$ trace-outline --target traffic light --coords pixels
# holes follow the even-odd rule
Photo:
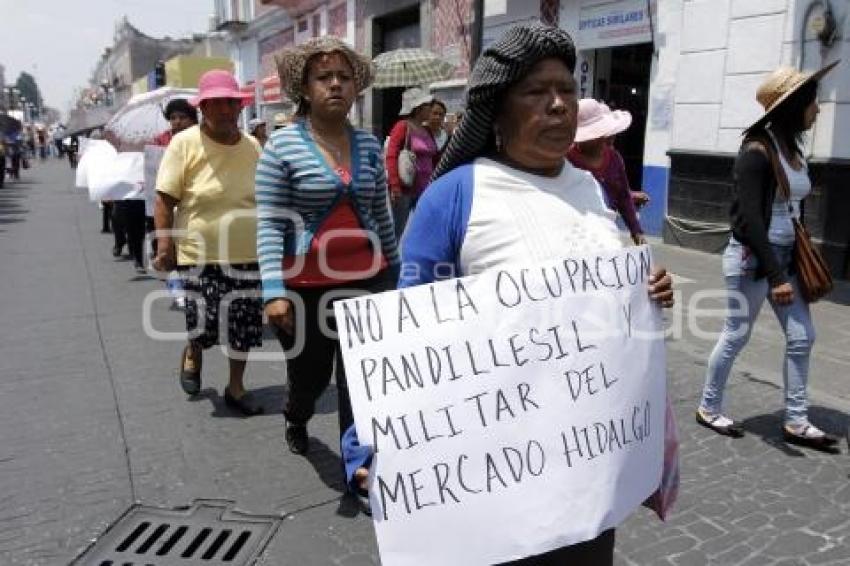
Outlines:
[[[162,87],[166,85],[166,74],[165,63],[161,61],[158,61],[155,66],[154,71],[154,86],[157,88]]]

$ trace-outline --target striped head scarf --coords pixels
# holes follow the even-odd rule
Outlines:
[[[572,73],[575,69],[576,59],[575,45],[568,33],[558,28],[537,24],[515,26],[506,32],[500,39],[487,49],[475,63],[466,92],[466,108],[463,119],[454,132],[444,153],[432,176],[433,180],[464,164],[468,163],[495,147],[493,128],[498,108],[498,102],[509,87],[526,76],[534,65],[543,59],[552,57],[561,59]]]

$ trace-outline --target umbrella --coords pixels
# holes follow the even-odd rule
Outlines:
[[[113,135],[120,144],[137,145],[152,141],[155,137],[168,129],[169,125],[163,115],[164,107],[174,98],[188,98],[197,94],[197,89],[191,89],[168,87],[162,87],[153,91],[133,96],[107,123],[105,129]]]
[[[108,121],[114,112],[114,107],[95,107],[91,108],[81,108],[71,110],[66,130],[63,134],[67,137],[74,135],[78,135],[104,126]]]
[[[4,114],[0,114],[0,134],[11,134],[22,129],[22,125],[20,121],[11,116]]]
[[[432,52],[417,48],[404,48],[386,52],[375,57],[373,61],[376,68],[375,80],[372,86],[378,88],[401,87],[423,85],[433,82],[449,79],[454,74],[455,66]]]

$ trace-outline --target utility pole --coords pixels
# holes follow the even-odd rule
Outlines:
[[[475,62],[480,55],[482,50],[483,36],[484,0],[473,0],[472,4],[473,10],[473,19],[471,27],[471,36],[470,64],[470,68],[474,67]]]

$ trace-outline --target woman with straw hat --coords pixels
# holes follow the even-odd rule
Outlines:
[[[764,108],[763,115],[744,131],[745,136],[734,167],[736,189],[731,209],[732,235],[723,257],[723,269],[729,294],[727,315],[722,333],[709,358],[705,383],[696,417],[698,423],[720,434],[736,437],[743,436],[743,427],[722,413],[723,392],[735,358],[747,343],[756,319],[766,298],[769,302],[785,334],[786,348],[783,370],[785,390],[785,408],[783,436],[787,442],[832,451],[837,439],[815,427],[808,420],[807,391],[810,353],[815,335],[809,307],[801,295],[793,269],[792,254],[795,238],[792,218],[802,218],[803,199],[811,192],[811,184],[801,146],[803,134],[813,126],[818,112],[817,92],[820,79],[835,66],[835,62],[809,75],[788,67],[782,67],[769,74],[757,90],[756,99]],[[790,195],[784,195],[778,188],[780,181],[778,174],[787,177]]]
[[[578,101],[577,127],[575,141],[566,155],[572,164],[591,173],[602,187],[607,206],[618,213],[623,219],[635,244],[639,245],[646,242],[636,213],[635,200],[643,204],[649,200],[643,191],[632,191],[626,173],[625,165],[622,157],[609,141],[618,134],[628,129],[632,121],[631,114],[627,111],[613,111],[604,103],[589,98]]]
[[[278,59],[280,78],[290,98],[299,105],[294,123],[272,133],[266,145],[256,173],[258,216],[258,249],[266,313],[286,353],[289,394],[284,413],[287,423],[285,438],[291,452],[304,455],[309,449],[307,424],[314,413],[316,401],[328,385],[335,365],[340,431],[344,431],[353,421],[338,340],[329,335],[335,325],[328,299],[393,288],[392,268],[400,263],[388,203],[386,179],[380,145],[372,134],[352,127],[346,118],[357,95],[371,84],[373,77],[371,63],[336,37],[326,36],[284,51]],[[300,353],[291,353],[296,344],[304,344]]]

